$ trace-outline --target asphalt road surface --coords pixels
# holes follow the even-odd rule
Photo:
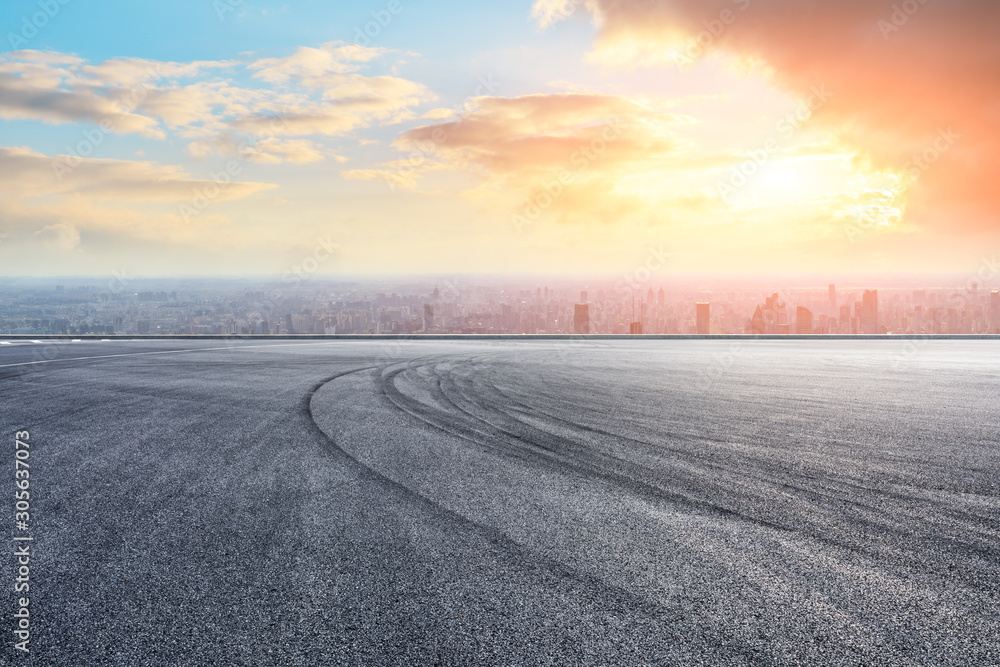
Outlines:
[[[0,379],[5,550],[13,554],[12,536],[30,533],[30,656],[14,650],[15,557],[4,560],[0,663],[14,665],[524,665],[1000,664],[1000,347],[989,341],[401,341],[185,341],[31,342],[0,345]],[[14,522],[15,431],[30,431],[30,528],[19,532]]]

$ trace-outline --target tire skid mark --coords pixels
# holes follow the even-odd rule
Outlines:
[[[996,542],[997,521],[995,517],[970,510],[962,512],[947,502],[865,485],[852,478],[824,478],[825,487],[810,487],[758,474],[759,466],[736,470],[716,462],[693,451],[663,446],[660,452],[667,451],[687,459],[695,460],[708,469],[725,474],[735,481],[751,479],[774,488],[791,490],[815,501],[832,501],[839,504],[852,506],[864,515],[864,520],[871,526],[884,531],[899,531],[895,524],[884,520],[884,508],[856,500],[850,496],[891,498],[906,504],[905,513],[909,519],[928,527],[936,527],[935,518],[945,518],[974,525],[978,530],[972,531],[972,536],[966,535],[962,545],[997,559],[998,554],[989,550],[982,552],[976,544],[970,542],[972,538],[990,542]],[[545,419],[563,424],[570,430],[579,429],[604,435],[608,437],[649,447],[656,453],[656,446],[646,441],[575,423],[525,404],[489,382],[484,389],[495,391],[504,398],[497,403],[508,401],[517,405],[529,416],[542,415]],[[709,438],[675,434],[678,438],[708,445],[718,444]],[[815,509],[834,515],[835,511],[818,505]],[[928,506],[936,513],[928,515]],[[483,373],[484,377],[494,373]]]
[[[507,398],[484,404],[481,384],[470,384],[457,355],[446,360],[431,358],[416,360],[405,366],[383,373],[379,380],[382,391],[392,404],[423,423],[492,451],[563,473],[569,470],[589,478],[595,478],[643,497],[680,503],[786,533],[793,532],[823,544],[855,553],[876,561],[886,557],[877,544],[867,545],[824,531],[821,525],[798,524],[789,526],[690,495],[692,477],[670,478],[684,490],[667,489],[656,483],[663,479],[663,472],[593,450],[575,439],[563,437],[522,421],[502,410]],[[776,489],[790,489],[813,501],[813,510],[828,517],[828,523],[843,523],[844,519],[837,506],[831,507],[829,501],[854,507],[857,511],[850,520],[867,526],[871,533],[890,531],[902,537],[912,537],[912,527],[902,528],[886,520],[883,509],[829,493],[756,474],[747,475],[688,452],[675,452],[686,460],[693,459],[726,475],[726,485],[719,489],[735,504],[745,491],[747,477]],[[879,493],[909,504],[904,510],[910,519],[928,528],[924,535],[941,545],[943,550],[973,554],[988,562],[1000,562],[1000,552],[993,546],[990,519],[953,510],[946,515],[957,521],[977,524],[979,531],[956,526],[957,534],[940,534],[942,516],[921,514],[913,504],[922,501],[902,494]],[[454,412],[435,407],[408,395],[396,386],[397,378],[411,370],[424,382],[423,387],[437,403],[453,408]],[[470,374],[481,379],[489,375],[472,355],[463,355],[461,360],[474,367]],[[982,578],[988,570],[960,577],[979,589],[986,585]],[[536,411],[515,400],[526,415],[545,421]],[[916,572],[925,571],[925,564],[906,563],[906,568]],[[570,432],[578,425],[556,417]],[[604,432],[607,437],[628,441],[633,439]],[[653,477],[654,483],[636,478],[644,475]],[[702,438],[706,444],[715,444],[710,439]],[[496,387],[490,383],[486,392]]]
[[[478,522],[443,505],[374,469],[345,449],[319,425],[313,413],[312,404],[314,398],[321,389],[340,378],[368,371],[377,371],[376,383],[380,386],[385,370],[395,364],[380,367],[373,366],[337,373],[314,384],[303,397],[299,412],[307,419],[313,432],[332,452],[348,461],[361,478],[377,484],[396,496],[403,498],[436,518],[474,533],[508,556],[513,565],[528,570],[540,570],[582,586],[594,593],[594,598],[604,598],[609,610],[628,606],[635,612],[649,618],[667,619],[678,623],[689,619],[677,611],[611,584],[597,576],[572,567],[567,563],[538,552],[529,550],[498,529]],[[727,632],[725,639],[727,649],[736,649],[736,655],[749,659],[760,660],[762,647],[753,647]],[[437,430],[448,431],[431,422],[425,421],[417,415],[411,415]],[[456,433],[459,438],[469,439]]]
[[[430,411],[429,406],[407,396],[395,386],[395,379],[411,367],[391,371],[380,376],[379,382],[384,392],[400,409],[409,414],[417,413],[420,420],[438,429],[481,446],[489,445],[492,450],[506,454],[519,453],[522,460],[527,456],[529,463],[545,462],[547,468],[565,473],[568,469],[587,478],[599,479],[614,486],[645,498],[681,504],[785,533],[796,530],[761,518],[747,515],[735,510],[633,478],[619,472],[602,468],[603,460],[583,460],[570,458],[568,454],[579,454],[581,450],[578,444],[542,431],[543,435],[560,443],[558,448],[544,447],[529,434],[521,435],[499,428],[474,415],[472,425],[459,414],[441,414]],[[496,434],[484,433],[480,428],[481,423]],[[616,458],[612,463],[621,465],[627,463]],[[436,383],[440,388],[441,377],[437,376]],[[443,425],[446,416],[448,426]]]

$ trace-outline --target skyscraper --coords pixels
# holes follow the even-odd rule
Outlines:
[[[424,304],[424,332],[430,332],[433,327],[434,323],[434,309],[433,305],[429,304]]]
[[[796,334],[803,335],[809,335],[813,333],[813,313],[805,307],[799,306],[796,311]]]
[[[1000,333],[1000,291],[994,290],[990,294],[989,319],[990,323],[989,326],[992,333]]]
[[[851,314],[851,305],[841,305],[839,311],[840,312],[839,319],[839,333],[844,334],[848,334],[852,333],[850,325],[852,319]]]
[[[767,333],[767,327],[765,318],[762,311],[761,306],[758,305],[751,319],[751,334],[760,335]]]
[[[589,305],[585,303],[583,304],[576,304],[574,310],[574,333],[579,334],[590,334],[589,311]],[[583,293],[584,297],[587,293]]]
[[[863,295],[861,312],[860,316],[861,326],[861,333],[866,334],[876,334],[880,333],[879,328],[878,305],[878,295],[877,290],[866,290]]]
[[[588,293],[586,290],[582,290],[580,294],[580,301],[583,305],[588,303]]]
[[[696,327],[697,334],[702,335],[710,334],[710,303],[706,302],[700,302],[696,304]]]
[[[837,304],[837,296],[836,287],[834,284],[830,284],[828,290],[828,297],[830,309],[831,312],[836,312]]]
[[[632,316],[630,324],[630,335],[637,335],[642,334],[642,316],[644,305],[640,297],[640,318],[636,320],[635,298],[633,295],[632,300]]]

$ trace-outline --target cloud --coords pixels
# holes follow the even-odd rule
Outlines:
[[[286,136],[342,136],[380,121],[384,124],[391,124],[410,118],[409,114],[401,113],[407,104],[400,105],[397,101],[359,99],[332,103],[286,106],[272,113],[255,113],[233,120],[230,125],[232,129],[245,134],[260,137],[273,135]]]
[[[80,242],[80,233],[74,226],[60,223],[60,224],[49,225],[36,232],[35,236],[39,238],[48,249],[66,251],[76,248]]]
[[[626,96],[590,94],[536,94],[510,98],[482,97],[470,101],[467,111],[454,120],[417,127],[404,133],[394,146],[412,157],[384,165],[378,170],[360,170],[343,174],[349,178],[379,179],[410,189],[429,171],[445,167],[482,173],[490,186],[476,197],[492,189],[528,199],[556,186],[560,193],[551,206],[552,211],[568,217],[609,219],[635,207],[616,192],[620,182],[634,173],[675,158],[682,143],[674,133],[674,127],[688,120]]]
[[[358,169],[341,171],[341,176],[347,179],[352,180],[382,181],[394,189],[416,189],[418,185],[418,180],[423,171],[417,172],[412,170],[384,168],[385,169]]]
[[[227,120],[254,113],[255,109],[274,105],[277,101],[270,91],[249,90],[235,86],[225,81],[203,81],[184,86],[162,87],[153,88],[137,96],[137,106],[148,115],[161,119],[170,129],[179,129],[182,135],[192,134],[188,129],[197,127],[216,131],[228,127]]]
[[[134,113],[118,99],[102,94],[96,89],[80,82],[72,69],[73,65],[62,62],[12,61],[8,57],[0,58],[0,119],[38,120],[52,124],[86,121],[96,124],[107,122],[118,132],[143,134],[150,137],[163,138],[164,134],[158,127],[156,119]]]
[[[0,147],[0,192],[12,197],[27,198],[66,195],[76,195],[98,200],[164,201],[183,201],[191,197],[192,192],[213,185],[213,181],[192,178],[179,167],[145,162],[60,156],[50,157],[25,147]],[[242,198],[276,186],[264,183],[246,183],[232,182],[215,199],[222,201]]]
[[[410,108],[437,98],[426,86],[395,76],[380,75],[370,76],[357,73],[361,66],[388,53],[384,49],[363,47],[341,42],[332,42],[317,48],[301,48],[293,55],[283,58],[262,59],[248,66],[255,71],[254,77],[271,83],[289,87],[302,87],[319,95],[321,99],[300,103],[286,104],[280,109],[281,123],[274,131],[284,136],[343,135],[377,121],[392,123],[413,117]],[[234,122],[234,127],[246,132],[257,133],[266,125],[272,125],[272,114],[248,114]]]
[[[816,119],[873,160],[876,168],[919,172],[920,190],[940,208],[977,202],[982,207],[974,218],[991,226],[1000,210],[1000,192],[991,183],[1000,166],[1000,139],[995,130],[1000,117],[1000,49],[995,48],[1000,22],[1000,4],[977,0],[919,3],[882,4],[859,0],[823,3],[794,0],[538,0],[533,15],[544,28],[577,10],[588,12],[599,26],[593,56],[598,61],[634,66],[664,65],[715,52],[766,65],[775,83],[804,98],[818,84],[831,91],[831,97],[816,113]],[[943,151],[938,136],[949,131],[960,138]],[[936,156],[934,168],[920,168],[921,155]]]
[[[291,140],[274,137],[263,138],[253,143],[241,141],[230,133],[222,133],[204,141],[193,142],[188,148],[190,154],[200,158],[215,154],[225,157],[235,156],[246,161],[264,164],[297,163],[309,163],[323,161],[328,157],[328,152],[317,143],[306,140]],[[336,162],[346,162],[347,158],[341,156],[331,155]]]
[[[364,47],[343,42],[332,42],[321,45],[319,48],[301,47],[294,54],[285,57],[261,59],[250,65],[250,69],[256,71],[254,77],[272,83],[285,84],[296,82],[315,88],[324,88],[331,77],[356,71],[359,67],[358,63],[367,63],[386,54],[386,49]]]
[[[385,163],[379,168],[373,169],[357,169],[341,171],[341,176],[350,180],[380,181],[386,184],[393,190],[399,189],[414,190],[418,188],[420,180],[426,173],[446,168],[444,164],[423,160],[418,165],[406,160],[399,160]]]
[[[421,117],[421,119],[430,120],[443,120],[453,118],[456,114],[456,110],[447,108],[435,108],[424,113]]]
[[[599,156],[601,166],[608,169],[637,159],[655,160],[673,152],[677,148],[670,127],[678,122],[678,117],[667,113],[655,112],[624,96],[571,94],[536,94],[512,98],[488,97],[476,98],[471,105],[473,109],[454,121],[419,127],[406,132],[397,144],[403,149],[424,148],[457,164],[481,166],[493,174],[516,180],[541,174],[550,175],[553,170],[583,168],[585,162],[596,162]]]
[[[423,85],[397,76],[363,74],[359,70],[388,52],[335,42],[316,48],[302,47],[290,56],[252,61],[199,61],[184,63],[118,58],[91,65],[79,57],[50,52],[21,51],[0,55],[0,118],[34,120],[55,124],[83,122],[110,126],[115,133],[135,133],[164,140],[170,131],[197,144],[190,152],[201,155],[207,146],[225,145],[224,134],[247,134],[251,143],[279,136],[340,136],[376,123],[395,123],[413,117],[412,108],[436,97]],[[302,144],[271,142],[276,149],[262,153],[262,160],[286,155],[287,161],[315,161],[321,153]],[[236,84],[219,74],[239,73],[249,71],[257,87]]]
[[[35,63],[53,65],[80,65],[86,61],[81,58],[71,54],[65,54],[54,52],[42,51],[25,49],[6,53],[3,58],[7,59]]]
[[[0,198],[0,216],[10,245],[28,248],[37,245],[44,249],[66,251],[79,249],[86,253],[100,246],[119,248],[130,240],[155,243],[162,252],[164,243],[194,249],[222,244],[229,249],[251,245],[251,239],[239,232],[225,215],[209,211],[199,217],[196,224],[187,224],[174,207],[148,206],[125,208],[110,202],[92,200],[84,197],[66,196],[42,203],[17,199]]]
[[[326,156],[321,147],[316,143],[305,140],[285,140],[275,137],[261,140],[252,145],[249,159],[254,162],[265,163],[280,163],[284,162],[297,163],[308,163],[322,161]],[[348,159],[341,156],[334,156],[334,160],[338,162],[344,162]]]
[[[182,205],[189,205],[198,194],[212,193],[211,204],[242,199],[277,186],[265,183],[230,182],[221,186],[217,181],[192,178],[180,167],[143,162],[85,158],[66,162],[67,156],[47,156],[27,148],[0,148],[0,220],[13,242],[35,242],[50,250],[70,250],[85,246],[98,237],[107,243],[128,239],[188,245],[224,243],[244,247],[248,242],[239,236],[221,210],[206,210],[197,215],[197,224],[192,224],[182,213]],[[69,170],[57,176],[53,165],[69,165]]]
[[[187,79],[195,77],[209,70],[231,68],[238,64],[233,61],[197,61],[183,63],[132,58],[114,58],[95,65],[87,65],[80,67],[80,72],[92,79],[95,84],[110,88],[124,88],[133,87],[149,81]]]

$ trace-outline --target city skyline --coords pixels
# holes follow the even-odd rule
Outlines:
[[[436,282],[341,283],[318,280],[291,290],[272,281],[228,280],[224,285],[213,279],[172,281],[139,279],[102,284],[80,280],[68,285],[26,280],[18,287],[0,288],[0,335],[218,335],[410,335],[433,334],[500,335],[944,335],[1000,335],[1000,285],[972,283],[966,287],[940,288],[889,287],[865,289],[829,285],[824,288],[792,288],[773,291],[760,287],[651,283],[641,290],[595,279],[582,286],[569,281],[554,285],[464,278]]]
[[[396,273],[622,273],[654,261],[662,274],[772,274],[963,273],[1000,247],[1000,202],[991,179],[997,165],[995,84],[1000,62],[992,43],[1000,7],[970,0],[942,3],[792,3],[775,0],[679,0],[675,2],[534,0],[478,7],[452,1],[348,3],[180,0],[169,7],[109,0],[99,10],[68,0],[15,0],[0,10],[0,275],[282,275],[305,264],[324,276]]]

